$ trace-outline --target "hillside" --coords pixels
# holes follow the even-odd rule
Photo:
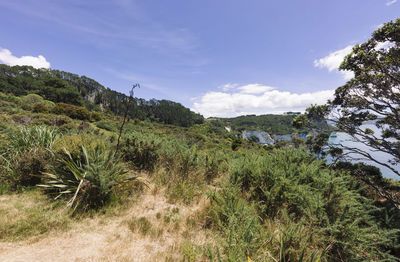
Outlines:
[[[232,126],[238,130],[246,125],[245,121],[255,122],[257,128],[273,126],[276,131],[287,128],[292,116],[252,116],[195,122],[193,117],[190,125],[166,124],[161,119],[133,118],[125,124],[119,144],[118,140],[122,119],[119,110],[115,114],[105,102],[100,104],[108,107],[106,111],[99,110],[99,105],[83,98],[98,92],[70,84],[64,79],[51,75],[58,71],[32,71],[27,67],[3,67],[2,92],[0,98],[0,222],[0,261],[25,261],[30,259],[44,261],[297,261],[398,261],[400,256],[399,242],[400,212],[355,175],[362,171],[372,175],[379,184],[399,193],[399,183],[381,177],[379,170],[362,165],[329,166],[323,159],[316,158],[305,145],[290,143],[284,145],[266,147],[240,139],[224,130],[224,125],[230,121]],[[48,84],[47,77],[64,87]],[[67,104],[64,95],[77,99]],[[161,103],[150,106],[152,110],[160,107]],[[168,111],[171,104],[167,104],[161,111]]]
[[[281,135],[297,133],[306,133],[310,131],[309,127],[300,129],[293,127],[292,122],[296,115],[294,114],[284,114],[280,115],[274,114],[268,114],[266,115],[250,115],[242,116],[231,118],[213,118],[220,121],[226,126],[231,127],[233,132],[241,132],[244,130],[261,130],[269,133],[275,135]],[[312,122],[312,128],[315,128],[328,130],[331,128],[324,122]]]
[[[96,81],[87,77],[52,69],[38,69],[28,66],[15,66],[11,67],[0,63],[0,91],[4,93],[9,93],[17,96],[21,96],[29,94],[37,94],[47,100],[57,103],[67,103],[78,106],[83,106],[92,111],[100,111],[105,110],[119,116],[125,112],[125,101],[129,100],[126,95],[105,87]],[[159,100],[153,99],[149,101],[135,97],[133,105],[129,110],[129,115],[133,118],[181,126],[190,126],[194,124],[202,123],[204,119],[201,115],[195,113],[176,102],[165,100]]]

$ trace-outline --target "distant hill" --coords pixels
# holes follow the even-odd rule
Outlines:
[[[306,128],[298,129],[292,126],[292,122],[296,115],[297,114],[285,114],[281,115],[271,114],[267,114],[265,115],[251,115],[241,116],[233,118],[212,118],[216,121],[220,121],[223,125],[231,127],[233,132],[241,132],[245,130],[260,130],[268,132],[269,134],[280,135],[296,133],[303,133],[308,132],[311,130]],[[326,122],[314,122],[313,127],[327,130],[330,128]]]
[[[108,111],[120,116],[125,110],[125,102],[129,98],[124,94],[105,87],[98,82],[88,77],[62,71],[50,69],[38,69],[28,66],[8,66],[0,63],[0,91],[4,93],[10,93],[19,96],[30,94],[37,94],[48,100],[57,103],[66,103],[75,105],[84,106],[89,110],[94,111]],[[203,123],[204,119],[201,115],[193,112],[179,103],[167,100],[158,100],[154,99],[150,100],[135,98],[134,106],[129,110],[130,117],[142,120],[147,120],[186,127],[195,124]]]

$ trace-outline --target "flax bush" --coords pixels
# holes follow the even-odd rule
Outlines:
[[[135,180],[136,176],[130,177],[126,177],[126,170],[118,157],[112,152],[105,149],[104,145],[98,145],[87,150],[85,146],[81,148],[83,157],[83,161],[75,160],[67,150],[64,155],[55,155],[58,161],[62,163],[62,168],[53,167],[53,172],[43,173],[43,182],[40,186],[46,192],[55,196],[55,198],[63,198],[67,199],[67,206],[81,210],[97,209],[108,203],[116,189],[120,185]]]
[[[48,150],[52,148],[53,145],[59,136],[59,132],[54,128],[43,126],[24,126],[9,130],[7,134],[7,145],[3,147],[3,151],[0,156],[0,162],[1,166],[0,173],[0,180],[10,185],[11,189],[16,190],[22,187],[33,186],[40,182],[40,174],[46,170],[47,166],[51,161],[51,156]]]

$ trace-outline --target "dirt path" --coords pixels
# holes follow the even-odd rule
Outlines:
[[[87,219],[80,222],[67,232],[57,232],[48,234],[38,240],[27,240],[20,242],[0,242],[0,261],[15,262],[39,261],[44,262],[69,261],[151,261],[180,260],[180,246],[182,241],[190,239],[193,243],[202,244],[206,239],[205,234],[199,230],[187,228],[187,218],[195,213],[204,203],[199,203],[192,207],[181,205],[169,204],[161,193],[151,194],[150,191],[145,193],[138,202],[129,207],[122,216],[102,217]]]

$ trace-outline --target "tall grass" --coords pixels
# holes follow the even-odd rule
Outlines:
[[[22,126],[12,130],[8,134],[8,139],[9,143],[7,152],[10,154],[19,153],[36,149],[41,148],[51,149],[54,143],[59,136],[59,132],[54,128],[46,126]]]

